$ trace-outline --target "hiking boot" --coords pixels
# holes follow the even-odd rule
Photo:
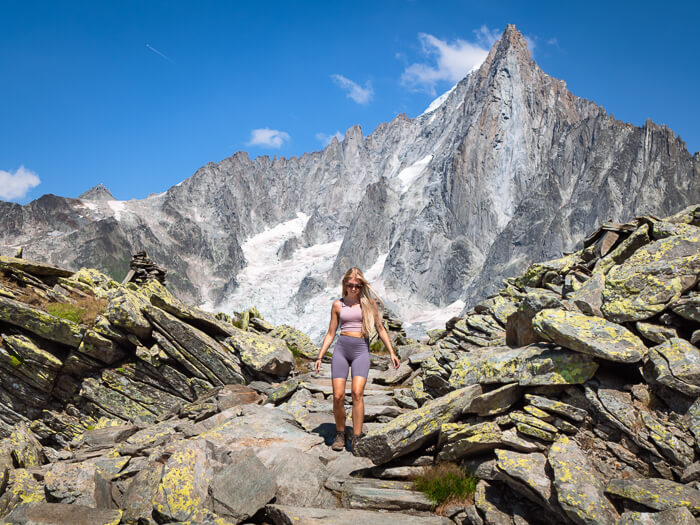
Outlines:
[[[331,446],[331,450],[340,451],[345,448],[346,434],[345,430],[341,431],[337,431],[336,436]]]

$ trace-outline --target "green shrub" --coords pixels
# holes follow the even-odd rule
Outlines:
[[[475,491],[478,480],[474,475],[465,471],[453,463],[443,463],[424,469],[423,474],[414,480],[415,488],[426,495],[437,506],[448,504],[466,502],[470,499]]]
[[[55,303],[51,304],[48,304],[46,308],[49,313],[54,316],[71,321],[78,324],[82,322],[83,315],[86,313],[86,309],[67,303]]]

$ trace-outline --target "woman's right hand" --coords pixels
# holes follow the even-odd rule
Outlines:
[[[320,373],[321,363],[322,362],[321,359],[317,359],[314,363],[313,367],[316,373],[318,374]]]

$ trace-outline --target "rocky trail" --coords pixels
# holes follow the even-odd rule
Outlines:
[[[406,338],[398,319],[385,320],[402,364],[390,371],[388,357],[374,354],[365,394],[365,433],[354,452],[329,449],[335,432],[329,362],[316,375],[308,370],[318,350],[309,337],[292,327],[270,325],[257,310],[214,315],[182,303],[162,284],[164,272],[141,272],[138,282],[120,284],[94,269],[75,272],[19,258],[0,257],[0,522],[16,524],[315,524],[319,523],[494,524],[692,524],[700,517],[700,284],[700,205],[663,219],[642,216],[627,224],[605,223],[585,240],[582,250],[532,266],[520,277],[507,279],[497,293],[420,342]],[[454,463],[478,477],[474,497],[438,507],[412,482],[437,464]],[[350,417],[349,381],[345,404]]]

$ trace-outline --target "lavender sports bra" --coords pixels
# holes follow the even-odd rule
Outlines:
[[[345,305],[344,300],[341,298],[340,323],[340,330],[346,332],[362,332],[362,309],[359,303],[352,307]]]

